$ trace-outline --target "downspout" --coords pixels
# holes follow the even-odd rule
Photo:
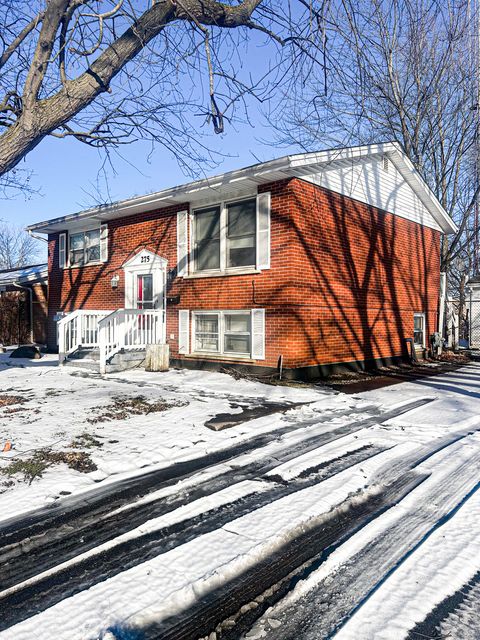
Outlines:
[[[28,230],[28,234],[33,238],[37,240],[40,240],[47,243],[48,245],[48,239],[38,235],[34,233],[30,230]]]
[[[30,341],[33,345],[34,341],[33,328],[33,293],[31,288],[22,285],[14,281],[13,286],[14,286],[24,290],[28,292],[29,296],[29,304],[30,326]]]

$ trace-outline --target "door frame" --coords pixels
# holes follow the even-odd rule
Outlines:
[[[163,336],[163,340],[166,341],[166,300],[167,266],[168,262],[165,258],[147,250],[142,250],[124,263],[123,267],[125,283],[124,302],[124,309],[135,309],[136,293],[136,276],[140,274],[152,274],[153,278],[153,289],[154,309],[162,314]]]

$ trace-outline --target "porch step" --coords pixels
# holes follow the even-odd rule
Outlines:
[[[99,348],[79,348],[69,356],[69,359],[76,360],[90,360],[99,361],[100,357]]]
[[[107,364],[106,371],[108,373],[118,372],[142,366],[144,364],[146,351],[142,349],[119,352],[113,356]],[[90,348],[92,349],[81,348],[70,354],[63,364],[66,366],[75,367],[92,370],[99,372],[99,359],[100,357],[98,348]]]

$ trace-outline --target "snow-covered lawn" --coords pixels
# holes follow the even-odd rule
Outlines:
[[[0,455],[1,469],[32,456],[34,450],[85,454],[97,470],[83,473],[57,461],[29,484],[21,476],[0,475],[0,521],[49,504],[61,504],[65,496],[86,495],[124,478],[210,454],[265,434],[261,445],[144,496],[111,512],[128,514],[143,504],[154,504],[166,495],[185,495],[185,502],[110,537],[107,541],[52,564],[39,573],[0,592],[0,602],[28,585],[42,589],[43,580],[58,577],[60,585],[65,571],[72,569],[67,586],[75,582],[75,566],[81,562],[102,568],[107,556],[126,543],[147,538],[170,541],[169,527],[180,525],[176,543],[124,568],[117,567],[98,580],[82,575],[89,587],[58,598],[35,615],[24,614],[0,635],[7,640],[121,638],[120,628],[138,630],[180,614],[229,580],[234,580],[309,530],[325,526],[345,509],[364,504],[398,480],[416,474],[423,479],[395,504],[376,516],[331,552],[245,634],[245,638],[279,640],[293,637],[317,640],[335,633],[340,638],[397,640],[405,637],[440,601],[457,591],[480,570],[478,476],[480,460],[480,366],[474,363],[454,372],[350,396],[316,386],[298,388],[266,385],[217,373],[182,371],[154,374],[136,370],[103,378],[57,367],[50,355],[37,363],[14,362],[0,356],[0,395],[27,397],[25,402],[0,407],[0,443],[11,442],[14,448]],[[287,411],[253,419],[221,431],[213,431],[204,424],[216,415],[267,403],[305,403]],[[189,490],[205,480],[218,478],[225,473],[231,480],[201,495],[189,498]],[[124,403],[141,397],[141,412],[147,404],[165,410],[129,415]],[[203,516],[202,528],[189,538],[188,531]],[[259,472],[254,469],[258,461],[266,462]],[[388,419],[389,411],[402,414]],[[251,505],[239,513],[237,506]]]

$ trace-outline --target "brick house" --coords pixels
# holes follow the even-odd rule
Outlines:
[[[62,362],[81,347],[100,348],[103,371],[116,353],[141,348],[149,342],[168,342],[174,365],[212,367],[238,365],[262,371],[273,371],[281,361],[287,375],[313,376],[326,374],[339,367],[358,368],[395,361],[405,356],[405,338],[414,338],[416,347],[424,348],[438,324],[441,234],[455,232],[455,225],[397,144],[391,143],[288,156],[211,178],[32,225],[29,230],[49,235],[49,345],[54,349],[58,336]]]

